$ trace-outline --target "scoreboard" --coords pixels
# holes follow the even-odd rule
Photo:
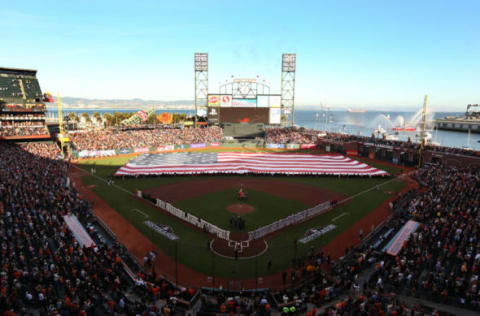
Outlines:
[[[281,99],[280,95],[275,95],[271,94],[267,95],[258,95],[254,98],[235,98],[231,95],[227,94],[209,94],[207,98],[208,107],[207,112],[208,121],[212,123],[252,123],[275,124],[281,124]]]

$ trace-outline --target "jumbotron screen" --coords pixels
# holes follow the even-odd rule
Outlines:
[[[269,108],[260,108],[238,107],[233,108],[219,108],[219,123],[260,123],[269,124]]]
[[[275,124],[280,124],[281,119],[280,102],[280,95],[259,95],[255,98],[235,98],[231,95],[211,94],[213,95],[208,95],[208,105],[207,114],[209,122],[214,123],[252,123]]]

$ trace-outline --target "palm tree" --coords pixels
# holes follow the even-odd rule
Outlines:
[[[98,112],[94,112],[93,115],[93,116],[95,119],[96,123],[100,123],[102,120],[100,114]]]

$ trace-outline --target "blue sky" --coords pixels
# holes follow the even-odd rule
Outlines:
[[[417,108],[421,106],[424,94],[429,93],[430,105],[439,110],[464,110],[467,103],[480,103],[480,1],[217,1],[9,1],[0,8],[1,66],[37,69],[42,89],[65,96],[96,98],[137,98],[163,100],[194,99],[193,52],[209,52],[209,91],[217,91],[219,82],[223,82],[232,75],[245,78],[259,75],[272,85],[272,92],[280,92],[280,76],[281,54],[285,52],[297,52],[296,100],[298,105],[324,104],[334,108],[339,107],[390,109]]]

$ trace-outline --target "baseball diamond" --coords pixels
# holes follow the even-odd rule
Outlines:
[[[273,224],[284,219],[285,223],[289,217],[320,204],[342,201],[362,191],[385,183],[383,189],[394,192],[400,190],[404,185],[403,181],[395,180],[391,183],[390,178],[338,177],[322,177],[302,175],[290,176],[232,175],[158,176],[117,177],[114,186],[102,185],[102,181],[96,177],[108,176],[122,168],[131,157],[125,156],[81,161],[81,165],[86,171],[95,163],[97,174],[83,177],[85,185],[97,184],[92,191],[96,193],[156,245],[159,252],[171,258],[176,258],[186,268],[208,276],[212,274],[210,248],[219,255],[215,260],[215,271],[216,282],[225,277],[247,280],[257,274],[266,276],[278,273],[289,266],[293,255],[303,256],[311,248],[327,244],[351,225],[369,212],[390,196],[382,191],[370,191],[346,203],[334,205],[324,213],[297,224],[288,219],[288,224]],[[233,241],[232,237],[220,244],[222,239],[197,226],[196,218],[226,230],[240,242],[249,240],[249,233],[268,225],[277,225],[278,229],[269,230],[250,243],[235,254],[235,247],[229,247],[227,243]],[[149,220],[160,225],[168,223],[180,240],[173,244],[159,234],[152,235],[137,213],[126,210],[140,209],[149,216]],[[342,213],[348,213],[353,215],[336,219],[336,229],[329,231],[320,238],[293,247],[292,241],[303,237],[310,228],[327,226]],[[212,159],[211,151],[218,155],[224,152],[228,154],[232,150],[210,149],[195,149],[201,156],[182,155],[182,161],[196,159]],[[189,220],[177,217],[157,207],[154,199],[160,199],[182,211]],[[232,214],[226,208],[237,203],[246,203],[256,210],[247,214]],[[244,221],[243,229],[229,223],[236,215]],[[249,196],[245,202],[238,201],[238,192],[241,186]],[[143,164],[149,164],[148,159],[156,159],[160,155],[138,156]],[[383,169],[393,175],[399,170],[384,165],[378,169]],[[172,163],[169,154],[161,155],[161,163]],[[119,192],[117,186],[132,192],[131,196]],[[133,193],[140,189],[146,197],[140,199]],[[255,260],[259,266],[256,272],[252,269],[251,260]],[[266,264],[275,257],[275,263],[268,270]],[[296,154],[286,153],[285,156],[302,157],[302,153]],[[243,152],[250,155],[253,150],[247,149]],[[307,156],[317,156],[316,152]]]

